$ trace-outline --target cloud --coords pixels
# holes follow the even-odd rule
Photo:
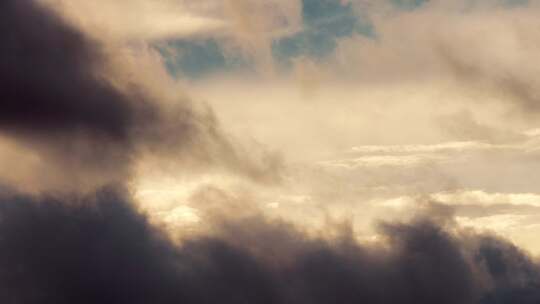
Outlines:
[[[268,161],[277,169],[280,162],[265,153],[261,158],[252,157],[253,163],[239,154],[248,151],[240,148],[223,132],[211,109],[193,102],[178,90],[163,68],[157,53],[144,45],[124,46],[107,40],[91,38],[95,33],[91,35],[69,26],[67,22],[39,3],[32,1],[8,1],[3,4],[1,25],[7,33],[0,51],[0,97],[3,101],[3,109],[0,115],[0,131],[10,139],[11,143],[3,145],[13,153],[27,154],[29,158],[37,155],[36,166],[30,177],[48,175],[50,178],[40,178],[42,185],[34,185],[37,189],[50,187],[91,189],[112,182],[123,182],[131,175],[132,165],[142,152],[165,157],[175,153],[176,160],[204,167],[211,163],[254,178],[265,176],[258,164]],[[144,76],[137,70],[145,66]]]
[[[255,213],[214,222],[217,233],[196,237],[175,245],[160,231],[149,225],[145,217],[133,210],[123,189],[107,188],[90,196],[52,197],[33,197],[2,190],[0,201],[0,266],[0,298],[6,302],[77,303],[171,303],[175,302],[198,303],[253,301],[265,303],[325,303],[365,301],[383,303],[483,303],[488,301],[534,303],[540,295],[540,272],[538,266],[513,245],[488,235],[460,234],[429,220],[419,220],[408,223],[390,223],[382,225],[381,235],[386,245],[362,245],[344,232],[334,239],[307,236],[293,226],[271,220]]]
[[[207,35],[225,30],[228,26],[225,20],[215,13],[218,3],[211,1],[178,1],[170,0],[146,1],[142,0],[128,1],[124,0],[106,1],[101,0],[90,2],[77,2],[58,0],[40,0],[60,12],[73,22],[86,29],[106,31],[101,33],[117,39],[155,41]]]
[[[2,64],[1,82],[2,86],[1,97],[5,105],[0,118],[2,130],[19,133],[46,133],[88,132],[92,135],[122,140],[128,136],[128,128],[136,118],[137,107],[145,107],[144,100],[131,100],[108,83],[101,79],[96,74],[102,61],[97,46],[85,38],[81,33],[66,26],[61,19],[37,8],[37,4],[26,1],[19,3],[10,0],[3,5],[3,27],[10,30],[4,40],[5,47],[1,50]],[[24,21],[31,18],[36,22],[28,24]],[[150,111],[147,119],[153,118]]]
[[[364,81],[379,83],[405,82],[412,83],[428,83],[443,90],[459,90],[465,95],[471,95],[479,103],[488,102],[492,104],[503,103],[511,113],[526,117],[537,112],[537,70],[531,63],[537,55],[537,38],[531,29],[536,27],[538,6],[533,3],[511,7],[502,4],[498,1],[481,1],[477,6],[467,1],[458,1],[453,4],[449,1],[431,1],[412,10],[391,10],[391,12],[375,14],[372,19],[375,34],[374,38],[359,35],[342,39],[336,51],[335,59],[339,72]],[[454,83],[454,86],[444,88],[449,82]]]
[[[280,37],[290,35],[300,29],[302,25],[301,13],[302,7],[300,1],[291,1],[275,0],[263,2],[248,0],[229,0],[224,2],[224,10],[225,14],[229,19],[233,28],[232,35],[240,48],[245,54],[252,58],[263,73],[273,73],[274,66],[272,50],[272,45],[273,41]]]
[[[497,128],[477,120],[471,112],[472,111],[462,110],[455,113],[444,115],[438,118],[438,122],[443,133],[458,139],[471,139],[493,143],[497,143],[501,144],[518,141],[522,141],[526,139],[526,134],[522,134],[506,128]]]
[[[538,207],[540,207],[540,196],[533,193],[488,193],[479,190],[473,191],[463,191],[449,192],[443,192],[432,195],[436,201],[455,204],[466,204],[471,203],[484,205],[485,206],[502,204],[517,205],[528,205]]]

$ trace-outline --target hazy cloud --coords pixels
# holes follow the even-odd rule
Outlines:
[[[66,21],[34,1],[8,1],[3,3],[1,27],[6,29],[3,47],[0,51],[1,70],[0,75],[0,97],[3,101],[4,109],[0,114],[0,131],[14,139],[21,146],[11,150],[31,151],[40,157],[40,167],[51,172],[52,180],[62,179],[58,184],[68,188],[80,186],[84,188],[115,181],[123,181],[128,175],[136,154],[145,151],[164,156],[176,154],[178,159],[186,158],[195,163],[218,163],[225,168],[233,168],[252,177],[264,175],[258,167],[257,161],[264,166],[266,155],[252,163],[239,154],[243,154],[221,130],[219,124],[210,109],[195,104],[184,95],[167,92],[177,90],[150,51],[143,47],[130,49],[90,38],[84,33],[67,25]],[[136,69],[147,64],[147,75],[137,74]],[[275,168],[280,166],[274,162],[270,161]]]

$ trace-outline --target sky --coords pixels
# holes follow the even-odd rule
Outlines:
[[[445,304],[538,303],[540,299],[540,161],[540,54],[540,2],[531,0],[93,0],[4,0],[0,5],[0,101],[0,297],[2,303],[344,303],[440,303]]]

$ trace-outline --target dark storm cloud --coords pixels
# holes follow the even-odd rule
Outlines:
[[[112,182],[122,181],[129,177],[131,165],[143,150],[165,158],[174,155],[175,159],[185,160],[203,167],[212,164],[258,180],[276,180],[280,166],[278,158],[264,154],[261,158],[245,156],[250,152],[238,148],[222,131],[217,120],[210,109],[196,109],[191,101],[184,97],[171,102],[159,92],[169,89],[165,86],[158,88],[141,77],[125,76],[128,80],[110,79],[135,72],[131,71],[112,72],[124,68],[113,65],[115,58],[125,55],[115,53],[100,42],[92,39],[37,2],[28,0],[5,0],[0,5],[0,29],[3,34],[0,50],[0,134],[14,138],[22,147],[39,154],[41,170],[29,170],[37,172],[33,176],[47,175],[50,182],[41,188],[48,186],[91,189]],[[1,179],[10,172],[4,172],[0,177],[0,181],[9,179]]]
[[[142,100],[131,100],[98,76],[98,70],[103,61],[98,45],[89,40],[79,32],[67,26],[62,20],[41,7],[33,1],[25,0],[7,0],[0,3],[0,28],[3,34],[0,52],[0,98],[2,102],[2,111],[0,111],[0,129],[11,132],[38,134],[46,136],[81,131],[95,135],[123,140],[128,136],[129,129],[134,124],[139,108],[144,106]]]
[[[149,225],[145,217],[134,210],[121,189],[108,188],[91,197],[49,198],[35,198],[12,193],[4,189],[0,199],[0,299],[2,303],[249,303],[456,303],[537,303],[540,299],[540,268],[516,247],[494,237],[473,235],[457,236],[429,220],[420,220],[407,224],[383,224],[384,235],[388,240],[388,246],[362,246],[346,235],[331,241],[311,238],[290,226],[258,216],[227,224],[259,238],[233,238],[218,235],[194,238],[180,246],[172,244],[162,233]]]
[[[158,108],[147,100],[143,94],[137,94],[138,86],[134,85],[133,91],[128,94],[115,87],[103,76],[106,60],[101,45],[70,26],[63,20],[35,1],[25,0],[8,0],[0,2],[0,29],[3,34],[0,49],[0,132],[18,141],[21,146],[38,154],[41,160],[41,169],[35,169],[34,176],[45,175],[42,182],[48,187],[54,184],[64,188],[70,182],[69,188],[90,188],[108,181],[125,179],[128,169],[136,144],[149,140],[151,134],[146,130],[155,129],[160,122]],[[3,172],[0,177],[4,177],[11,172]],[[3,160],[3,162],[13,162],[17,160]]]

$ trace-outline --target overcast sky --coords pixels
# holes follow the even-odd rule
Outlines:
[[[164,284],[176,284],[201,271],[192,256],[208,255],[211,263],[188,294],[163,296],[163,303],[188,298],[195,303],[214,303],[194,286],[214,286],[213,275],[230,275],[220,264],[234,255],[234,283],[219,290],[237,301],[255,299],[237,289],[247,283],[236,277],[238,269],[255,267],[273,288],[269,292],[262,281],[252,285],[269,293],[267,303],[290,303],[294,290],[283,291],[282,276],[290,270],[301,281],[313,282],[296,297],[297,303],[327,303],[324,296],[316,296],[323,272],[315,274],[298,270],[322,262],[305,257],[314,252],[328,252],[338,267],[363,269],[376,283],[366,283],[360,274],[336,271],[335,283],[352,276],[370,292],[360,296],[337,283],[329,287],[329,294],[341,294],[344,300],[370,299],[379,303],[399,303],[376,292],[379,285],[395,289],[405,303],[493,303],[528,294],[522,304],[540,300],[540,271],[534,261],[540,254],[540,63],[540,2],[533,0],[151,0],[10,0],[0,6],[0,28],[5,28],[6,47],[0,46],[0,99],[6,102],[0,121],[0,189],[0,248],[17,254],[0,256],[0,265],[10,265],[22,247],[9,232],[18,227],[29,233],[77,227],[74,231],[92,231],[100,225],[115,236],[127,234],[124,252],[139,251],[149,272],[167,276]],[[434,260],[461,271],[447,277],[427,295],[398,283],[409,279],[408,269],[398,275],[393,270],[407,264],[418,257],[418,269],[432,269]],[[0,294],[17,304],[40,298],[66,282],[64,276],[49,287],[35,283],[50,270],[39,266],[19,283],[40,287],[27,298],[0,288]],[[54,246],[63,253],[78,245],[75,260],[70,255],[56,262],[75,263],[93,248],[109,248],[106,241],[79,245],[76,232]],[[125,207],[99,211],[115,221],[112,225],[81,205],[106,205],[108,200]],[[492,248],[507,261],[504,279],[491,270]],[[156,287],[151,275],[137,282],[149,290],[133,304],[170,285]],[[196,242],[211,237],[241,252],[226,256],[222,248]],[[140,233],[143,248],[135,246],[136,232],[154,229],[166,239],[164,246],[151,232]],[[430,282],[430,271],[411,274],[421,282]],[[136,299],[126,289],[118,288],[118,299]],[[419,255],[409,252],[417,240],[426,251]],[[49,303],[79,299],[85,287],[81,291]],[[440,285],[457,289],[455,298],[439,289]],[[168,271],[185,262],[191,272]],[[23,256],[16,263],[39,263],[30,256]],[[361,254],[351,249],[342,240],[354,243]],[[1,221],[8,216],[22,217],[19,221]],[[24,206],[18,211],[8,207],[18,202]],[[50,235],[42,235],[44,245]]]

